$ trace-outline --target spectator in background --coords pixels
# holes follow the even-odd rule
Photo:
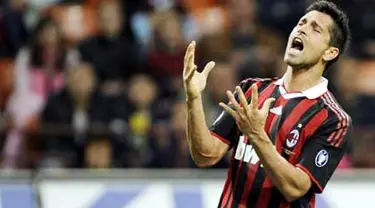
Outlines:
[[[16,78],[14,99],[17,104],[23,103],[23,99],[28,100],[32,98],[34,102],[36,102],[34,111],[37,111],[42,108],[44,103],[48,97],[50,93],[55,93],[62,89],[64,85],[64,72],[68,53],[64,47],[64,41],[57,23],[48,17],[43,17],[36,27],[30,42],[28,46],[21,50],[16,59],[15,72]]]
[[[69,53],[64,49],[64,42],[57,24],[50,17],[43,17],[37,25],[30,40],[29,44],[18,53],[15,63],[15,70],[14,74],[15,78],[14,91],[9,102],[9,114],[15,120],[7,138],[7,144],[13,148],[14,155],[22,151],[23,146],[27,146],[25,136],[22,132],[30,131],[34,128],[38,115],[43,108],[46,101],[50,93],[55,93],[62,89],[64,85],[64,74],[65,64]]]
[[[10,0],[4,4],[2,8],[0,5],[0,56],[5,57],[15,57],[19,50],[26,42],[28,37],[28,33],[24,19],[25,12],[27,7],[27,1],[23,0]]]
[[[218,103],[227,100],[226,94],[226,90],[233,89],[238,82],[236,72],[229,62],[223,61],[217,61],[214,69],[208,79],[206,94],[203,98],[205,99],[204,104],[205,102],[204,109],[205,107],[206,123],[213,123],[215,118],[217,118],[222,111]]]
[[[123,21],[123,12],[122,14],[120,3],[115,0],[103,1],[98,5],[97,15],[99,27],[98,35],[80,44],[78,48],[80,54],[83,61],[90,63],[94,66],[99,79],[102,90],[108,94],[117,94],[121,92],[123,87],[123,81],[126,80],[134,74],[138,73],[140,69],[138,51],[135,44],[122,35],[124,26]]]
[[[42,153],[42,158],[41,167],[83,167],[84,161],[91,167],[110,167],[112,158],[101,158],[101,162],[94,162],[95,158],[108,157],[111,153],[111,146],[107,136],[105,124],[110,120],[108,110],[109,104],[106,100],[96,89],[96,79],[93,69],[88,64],[82,64],[68,71],[67,80],[67,86],[60,92],[50,97],[42,115],[42,139],[41,143]]]
[[[128,166],[137,167],[144,165],[148,159],[147,157],[148,139],[149,134],[151,130],[153,119],[157,113],[155,108],[155,103],[157,96],[157,86],[154,82],[149,76],[145,75],[137,75],[131,79],[129,83],[128,96],[130,112],[128,123],[130,132],[129,143],[130,148],[127,156],[125,157],[131,159],[127,163]]]
[[[232,62],[237,70],[239,68],[240,78],[251,77],[272,77],[276,76],[277,66],[280,62],[279,60],[283,51],[281,46],[280,37],[273,31],[261,25],[258,21],[257,17],[258,4],[256,0],[232,0],[230,5],[231,23],[231,34],[233,47],[232,56]]]
[[[178,13],[174,10],[169,10],[167,11],[156,12],[152,15],[151,20],[153,23],[154,38],[150,46],[148,58],[148,63],[147,72],[152,75],[161,86],[161,93],[169,95],[176,93],[174,89],[181,89],[182,85],[180,77],[182,72],[185,42],[182,25],[182,20]]]

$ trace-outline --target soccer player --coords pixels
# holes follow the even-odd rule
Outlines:
[[[350,35],[347,15],[333,3],[326,1],[318,1],[311,4],[290,34],[284,58],[288,66],[285,75],[278,79],[270,79],[250,78],[243,81],[235,88],[235,92],[227,91],[229,104],[220,103],[223,111],[210,128],[206,125],[202,102],[201,93],[205,86],[208,75],[214,66],[214,62],[209,62],[201,73],[196,71],[197,67],[194,63],[195,41],[189,45],[186,53],[183,76],[188,114],[187,123],[187,137],[192,157],[197,165],[201,167],[213,166],[233,147],[232,159],[222,195],[218,207],[279,208],[315,207],[315,194],[322,192],[344,154],[348,144],[347,137],[351,122],[349,115],[342,109],[333,96],[327,89],[328,80],[321,76],[326,69],[338,59],[345,49]]]

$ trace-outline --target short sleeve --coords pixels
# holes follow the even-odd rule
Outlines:
[[[336,169],[338,165],[348,149],[348,140],[350,136],[351,126],[351,122],[349,118],[345,122],[335,121],[336,122],[329,121],[322,125],[312,137],[308,139],[307,143],[305,144],[298,162],[296,166],[308,174],[313,183],[312,190],[317,193],[321,193]]]
[[[235,146],[238,141],[239,131],[235,121],[230,114],[223,110],[210,127],[211,134],[217,138],[221,140],[227,144],[231,147]],[[243,81],[239,84],[239,85],[243,91],[245,93],[255,81],[252,79],[248,79]],[[236,99],[238,102],[238,98],[236,93],[234,93]]]

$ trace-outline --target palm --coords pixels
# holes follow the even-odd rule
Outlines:
[[[189,98],[194,98],[199,96],[201,92],[205,89],[209,72],[211,71],[214,66],[214,62],[209,62],[211,63],[207,64],[203,71],[200,74],[197,70],[197,67],[194,62],[195,48],[195,42],[192,42],[187,49],[185,56],[184,65],[184,70],[183,75],[184,85],[186,93]]]

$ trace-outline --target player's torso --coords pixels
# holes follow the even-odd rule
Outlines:
[[[320,117],[320,113],[323,105],[319,99],[315,99],[311,100],[292,93],[283,96],[281,91],[278,86],[271,84],[263,88],[259,95],[260,105],[268,98],[272,97],[276,99],[271,108],[265,126],[265,130],[278,152],[288,161],[292,164],[296,164],[305,141],[310,137],[323,121]],[[242,204],[248,207],[280,207],[280,203],[288,204],[266,175],[259,158],[251,144],[251,140],[245,136],[239,133],[238,143],[233,148],[231,167],[228,177],[228,190],[223,192],[223,198],[228,197],[227,203]],[[231,208],[237,206],[227,206]],[[263,204],[267,201],[267,205]]]

